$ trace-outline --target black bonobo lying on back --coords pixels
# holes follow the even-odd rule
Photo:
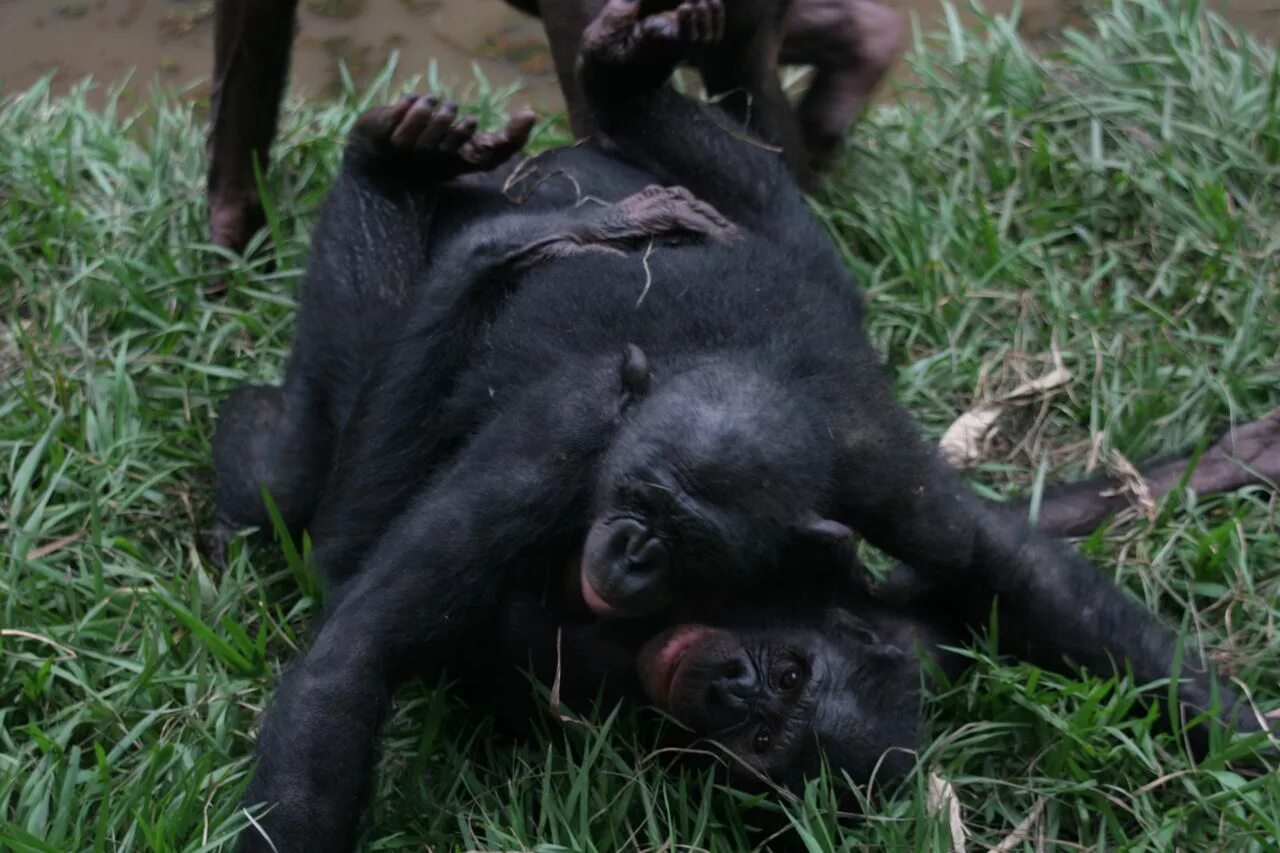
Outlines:
[[[431,98],[410,99],[361,117],[316,231],[285,387],[242,389],[225,404],[214,442],[222,528],[266,523],[259,490],[267,487],[291,527],[308,526],[330,588],[326,615],[307,654],[285,674],[261,732],[260,760],[246,799],[270,808],[243,838],[247,848],[314,851],[350,848],[370,781],[378,728],[395,686],[418,673],[462,660],[494,627],[536,566],[575,564],[575,592],[597,613],[700,625],[699,603],[732,598],[768,607],[781,654],[753,655],[734,630],[691,627],[652,639],[639,653],[651,696],[693,724],[740,749],[771,774],[786,779],[821,747],[840,764],[865,777],[886,747],[912,740],[895,722],[916,676],[871,677],[911,645],[868,606],[822,609],[810,603],[827,590],[861,601],[849,571],[853,530],[912,568],[921,590],[959,590],[978,600],[999,594],[1001,615],[1032,658],[1057,665],[1065,657],[1103,671],[1123,661],[1143,683],[1170,675],[1177,640],[1082,559],[1001,508],[977,499],[919,438],[863,332],[861,297],[780,160],[717,110],[679,97],[666,81],[689,46],[722,39],[724,10],[717,0],[699,0],[644,17],[633,0],[610,0],[584,36],[580,76],[603,137],[502,168],[523,145],[532,121],[526,114],[489,136]],[[1189,672],[1178,696],[1194,710],[1211,710],[1209,675]],[[1247,708],[1223,688],[1221,718],[1238,728],[1258,728]],[[764,0],[741,0],[734,9],[775,21]],[[702,701],[676,688],[704,670]],[[784,730],[766,724],[786,712],[802,723]]]
[[[769,597],[722,598],[714,605],[673,606],[657,620],[606,620],[585,616],[575,572],[560,596],[554,583],[535,573],[531,585],[512,592],[500,620],[502,647],[477,643],[457,668],[465,688],[498,707],[517,725],[536,714],[525,675],[529,668],[544,685],[559,684],[561,702],[581,708],[595,700],[648,702],[662,709],[698,737],[728,751],[730,769],[741,770],[737,783],[749,787],[761,778],[790,787],[815,774],[823,760],[858,781],[892,779],[913,764],[921,724],[919,692],[933,670],[955,679],[971,659],[948,652],[987,628],[995,613],[1000,649],[1062,671],[1068,663],[1042,641],[1053,626],[1016,612],[1007,616],[990,586],[938,584],[902,565],[879,585],[870,584],[851,553],[844,573],[825,586],[813,583]],[[1176,457],[1141,467],[1141,475],[1155,501],[1181,486],[1203,495],[1280,482],[1280,411],[1236,428],[1195,459]],[[1129,502],[1120,482],[1102,478],[1048,488],[1041,497],[1037,527],[1044,534],[1059,536],[1087,534]],[[1209,708],[1212,702],[1202,678],[1184,689],[1194,707]],[[1154,624],[1147,633],[1153,649],[1164,655],[1173,639]],[[1185,730],[1194,749],[1204,749],[1207,730],[1201,726]],[[1010,517],[1026,518],[1027,503],[1009,505]],[[1099,647],[1109,647],[1110,628],[1098,638]],[[1095,598],[1119,594],[1100,585]],[[1240,719],[1243,729],[1254,730],[1251,719]],[[931,660],[930,668],[921,667],[921,653]],[[802,571],[813,567],[800,562],[792,568]]]

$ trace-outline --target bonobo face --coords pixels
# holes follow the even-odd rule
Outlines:
[[[813,510],[828,489],[832,462],[830,439],[818,427],[805,399],[740,366],[711,365],[693,369],[669,378],[645,398],[631,401],[604,463],[596,488],[595,520],[587,538],[581,570],[583,598],[597,614],[635,616],[659,612],[677,596],[714,591],[720,583],[747,584],[778,563],[782,550],[797,540],[816,539],[843,546],[851,537],[846,527],[821,519]]]
[[[824,754],[834,772],[846,771],[856,782],[899,776],[909,768],[918,737],[920,668],[914,651],[884,642],[876,633],[846,611],[832,609],[815,623],[779,622],[774,627],[738,629],[686,623],[659,634],[643,647],[637,659],[641,681],[648,698],[701,738],[717,742],[740,758],[749,769],[779,784],[792,785],[817,774]]]

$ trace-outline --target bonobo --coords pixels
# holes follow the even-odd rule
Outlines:
[[[1001,650],[1062,671],[1066,661],[1037,654],[1037,639],[1046,626],[1006,616],[989,589],[932,587],[903,566],[877,587],[865,584],[852,555],[844,584],[821,591],[811,588],[765,600],[723,600],[719,607],[670,608],[661,621],[584,620],[574,584],[560,597],[547,582],[512,593],[501,620],[502,646],[475,644],[476,653],[460,661],[461,685],[484,700],[501,691],[500,710],[516,727],[537,713],[522,673],[528,666],[543,684],[558,683],[560,701],[577,708],[596,700],[648,702],[664,710],[690,731],[690,737],[711,741],[725,750],[739,785],[750,786],[762,778],[788,787],[815,773],[822,757],[860,783],[873,775],[883,783],[910,767],[919,744],[919,690],[925,680],[918,654],[926,653],[937,670],[954,679],[969,663],[968,658],[947,652],[988,627],[994,611]],[[1194,460],[1173,458],[1141,467],[1141,476],[1156,501],[1182,485],[1201,496],[1280,481],[1280,409],[1231,431]],[[1128,502],[1120,483],[1103,478],[1047,488],[1040,503],[1037,528],[1048,536],[1085,535]],[[1194,748],[1205,748],[1203,727],[1186,730]],[[1027,516],[1026,502],[1010,505],[1010,515]]]
[[[750,64],[728,63],[714,54],[695,57],[712,93],[731,94],[731,102],[752,113],[755,123],[772,128],[773,140],[786,147],[795,168],[805,174],[825,167],[899,53],[904,31],[899,12],[875,0],[796,0],[785,13],[781,42],[781,63],[814,66],[814,76],[795,114],[779,89],[776,70],[778,56],[755,50]],[[254,232],[265,223],[254,174],[254,162],[265,168],[288,71],[297,0],[216,0],[214,85],[209,149],[209,212],[213,244],[241,252]],[[543,18],[575,136],[590,136],[596,126],[573,74],[582,31],[601,6],[602,0],[507,0],[512,5]]]
[[[699,0],[647,16],[633,0],[610,0],[584,34],[579,79],[604,138],[507,165],[529,130],[524,116],[496,135],[482,135],[447,106],[419,97],[362,117],[316,230],[299,312],[297,339],[283,389],[250,389],[231,398],[215,439],[219,516],[227,525],[261,522],[259,487],[268,487],[289,524],[309,527],[331,594],[310,650],[285,675],[263,725],[249,803],[270,805],[260,824],[276,849],[343,850],[352,844],[390,694],[408,677],[457,660],[474,636],[495,624],[506,596],[528,579],[529,566],[574,563],[578,593],[599,613],[699,618],[696,605],[724,594],[756,603],[793,589],[797,599],[848,586],[853,530],[912,569],[922,587],[998,597],[1009,625],[1051,626],[1025,635],[1035,660],[1070,660],[1101,671],[1124,661],[1142,683],[1169,676],[1178,655],[1177,639],[1078,555],[969,491],[918,436],[862,328],[862,298],[778,155],[736,127],[720,109],[682,98],[667,84],[672,68],[709,43],[727,57],[754,44],[726,24],[719,0]],[[848,621],[832,669],[802,672],[802,701],[826,689],[839,693],[894,652],[873,620]],[[892,711],[862,699],[829,705],[832,753],[851,743],[851,767],[881,743],[858,741],[860,713],[879,719]],[[1188,672],[1177,697],[1195,711],[1211,711],[1211,675]],[[1220,690],[1224,723],[1256,731],[1257,723],[1233,693]],[[769,25],[777,8],[764,0],[738,0],[735,9]],[[768,768],[784,776],[804,732],[785,742]],[[781,655],[767,670],[783,691],[796,678]],[[663,643],[654,659],[674,662],[680,648]],[[255,829],[245,845],[271,848]]]

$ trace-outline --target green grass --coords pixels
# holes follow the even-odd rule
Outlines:
[[[197,553],[197,530],[210,514],[209,440],[215,406],[239,382],[279,378],[290,341],[294,291],[311,223],[358,101],[289,110],[271,174],[271,239],[256,260],[235,263],[232,295],[220,303],[201,298],[215,252],[203,244],[203,131],[187,106],[160,99],[144,122],[113,109],[90,111],[83,89],[55,99],[39,86],[0,105],[0,509],[0,847],[22,850],[213,849],[245,824],[237,802],[249,772],[253,727],[281,666],[297,652],[317,604],[309,577],[272,545],[236,548],[226,572],[215,572]],[[935,436],[967,407],[1046,369],[1057,350],[1074,379],[1053,397],[1009,415],[977,478],[1002,493],[1083,470],[1093,445],[1136,459],[1194,444],[1280,403],[1280,70],[1275,55],[1197,11],[1137,0],[1098,12],[1095,35],[1068,37],[1054,56],[1029,55],[1002,20],[918,44],[913,92],[901,106],[878,110],[859,130],[840,172],[815,204],[871,296],[870,332],[896,372],[901,395]],[[798,800],[742,798],[697,773],[676,774],[628,716],[602,713],[518,747],[491,737],[489,725],[438,689],[408,690],[389,726],[368,842],[370,849],[741,850],[762,839],[749,831],[787,814],[812,850],[948,849],[952,829],[926,805],[931,774],[952,784],[971,850],[997,844],[1033,816],[1023,849],[1271,850],[1280,836],[1280,776],[1233,773],[1228,746],[1195,764],[1174,737],[1153,734],[1150,719],[1128,716],[1135,688],[1115,681],[1068,679],[992,659],[976,650],[974,672],[932,702],[931,743],[916,774],[875,803],[872,819],[836,820],[828,803],[840,780],[820,780]],[[1219,498],[1174,497],[1158,520],[1117,523],[1083,547],[1272,708],[1280,692],[1280,550],[1272,495],[1257,489]],[[491,119],[503,98],[481,91],[477,108]]]

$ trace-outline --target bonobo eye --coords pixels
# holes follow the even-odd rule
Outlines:
[[[802,662],[793,655],[786,655],[771,668],[772,681],[776,689],[783,693],[794,693],[804,686],[807,676],[807,671]]]
[[[756,731],[753,737],[752,744],[753,751],[759,754],[768,751],[772,743],[772,735],[768,728],[763,726]]]
[[[779,679],[779,686],[782,691],[787,692],[792,692],[798,689],[802,685],[803,679],[803,673],[798,665],[791,662],[783,671]]]

